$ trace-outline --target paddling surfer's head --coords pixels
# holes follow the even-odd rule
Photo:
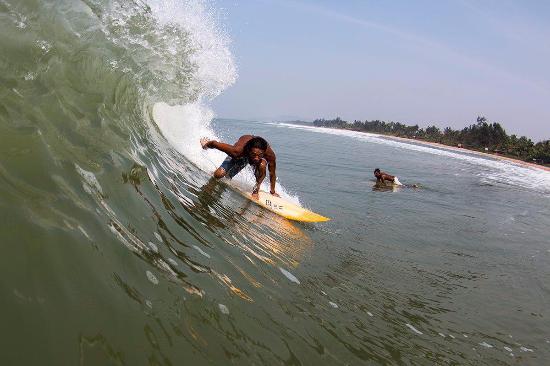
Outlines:
[[[254,137],[248,141],[245,145],[243,150],[245,155],[248,159],[249,163],[252,165],[256,165],[260,163],[264,156],[265,152],[268,148],[268,144],[266,140],[260,137]]]
[[[377,168],[374,170],[374,174],[376,178],[377,177],[378,178],[381,174],[381,172],[379,168]]]

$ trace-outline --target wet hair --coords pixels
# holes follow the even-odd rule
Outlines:
[[[261,150],[266,151],[268,147],[268,144],[266,140],[261,137],[256,136],[251,139],[245,144],[244,149],[243,148],[245,154],[248,155],[253,148],[258,148]]]
[[[377,167],[374,171],[374,173],[380,172],[380,169],[378,168]]]

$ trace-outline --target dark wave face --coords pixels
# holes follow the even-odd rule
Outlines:
[[[259,209],[223,184],[219,184],[169,145],[150,117],[156,101],[202,106],[235,81],[236,73],[225,35],[217,29],[213,12],[202,2],[78,1],[0,1],[0,7],[0,98],[0,202],[2,255],[1,270],[3,363],[10,364],[127,364],[224,363],[239,353],[243,357],[281,359],[281,355],[258,343],[257,334],[263,334],[263,325],[251,319],[246,321],[255,331],[244,331],[236,317],[249,317],[255,310],[262,318],[269,312],[251,305],[276,295],[279,280],[295,268],[312,242],[299,227]],[[211,114],[207,107],[200,107],[198,123],[208,124]],[[267,284],[275,288],[260,299],[253,295]],[[257,343],[259,348],[251,354],[245,349]]]
[[[227,37],[218,24],[219,13],[208,3],[197,1],[66,1],[0,0],[0,278],[1,364],[25,365],[330,364],[539,364],[548,358],[548,260],[546,256],[548,207],[544,191],[523,192],[505,186],[479,185],[459,196],[454,175],[438,175],[441,185],[397,193],[377,191],[364,182],[362,167],[367,157],[390,166],[396,159],[389,158],[385,149],[262,124],[217,120],[213,125],[209,101],[235,82],[236,72]],[[333,218],[330,223],[315,226],[296,224],[260,209],[228,185],[211,180],[209,173],[225,156],[202,152],[197,139],[202,135],[238,137],[236,132],[266,135],[278,150],[280,176],[287,187],[278,186],[282,194]],[[403,157],[402,169],[449,169],[455,165],[418,153]],[[475,162],[457,166],[471,172],[486,170]],[[492,209],[489,219],[479,213]],[[529,207],[517,210],[516,201]]]

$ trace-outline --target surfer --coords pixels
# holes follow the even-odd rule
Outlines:
[[[249,163],[254,169],[254,173],[257,180],[252,192],[252,197],[257,200],[261,184],[266,175],[266,167],[269,171],[270,181],[270,193],[275,196],[279,197],[275,190],[276,176],[276,156],[266,140],[259,136],[247,135],[242,135],[234,145],[208,139],[204,137],[199,140],[203,149],[207,149],[211,148],[219,150],[227,154],[227,157],[214,173],[214,178],[219,179],[225,177],[232,178],[242,170]]]
[[[377,183],[381,183],[383,184],[387,181],[392,183],[396,185],[402,186],[403,185],[396,176],[391,175],[387,173],[383,172],[378,168],[374,169],[374,174],[377,179]]]

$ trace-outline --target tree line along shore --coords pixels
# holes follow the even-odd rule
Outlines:
[[[550,140],[546,140],[535,143],[530,139],[524,136],[519,137],[514,134],[508,135],[503,127],[498,123],[491,123],[484,117],[478,117],[476,122],[458,131],[446,126],[443,130],[435,126],[430,126],[424,129],[416,125],[407,125],[397,122],[388,122],[377,120],[370,121],[366,120],[364,122],[357,120],[350,123],[338,117],[334,119],[317,119],[313,121],[314,126],[373,133],[430,142],[477,151],[495,154],[532,163],[548,166],[550,165]]]

